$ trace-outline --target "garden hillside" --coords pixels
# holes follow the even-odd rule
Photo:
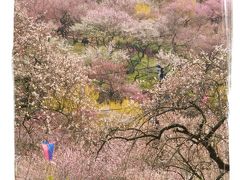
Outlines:
[[[15,147],[16,179],[47,180],[159,180],[202,180],[229,179],[229,166],[227,115],[228,110],[227,87],[229,58],[230,12],[223,12],[230,7],[230,2],[221,0],[64,0],[15,0],[14,35],[13,61],[14,65],[15,97]],[[43,148],[48,141],[54,144],[53,158],[46,159],[50,152],[44,154]]]

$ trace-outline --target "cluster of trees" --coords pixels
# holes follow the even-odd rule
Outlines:
[[[15,107],[16,178],[33,178],[80,179],[170,179],[227,179],[229,170],[228,157],[227,108],[227,86],[229,51],[228,46],[230,27],[228,23],[229,14],[222,11],[229,6],[229,1],[215,0],[175,0],[165,1],[147,0],[143,1],[137,0],[67,0],[16,0],[15,7],[14,49]],[[43,139],[54,140],[57,147],[51,172],[46,171],[39,144]]]

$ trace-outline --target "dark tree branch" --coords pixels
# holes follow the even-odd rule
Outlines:
[[[208,152],[210,156],[211,159],[216,162],[219,169],[223,170],[227,172],[229,171],[229,164],[224,163],[223,161],[218,155],[216,151],[210,144],[209,139],[223,123],[225,119],[224,117],[223,119],[216,124],[209,133],[203,140],[199,136],[192,133],[183,125],[179,124],[174,124],[167,126],[163,128],[159,131],[158,135],[150,134],[148,134],[138,129],[133,128],[125,129],[120,129],[114,130],[115,132],[120,131],[125,131],[123,132],[132,131],[136,131],[141,133],[141,135],[137,135],[133,137],[113,136],[112,135],[109,139],[108,136],[110,135],[107,135],[107,140],[103,141],[103,143],[100,147],[97,153],[97,155],[99,154],[105,144],[109,141],[116,139],[118,139],[126,141],[135,141],[139,139],[150,138],[152,139],[148,142],[149,145],[152,141],[156,140],[160,140],[162,136],[163,133],[169,130],[176,129],[176,132],[181,133],[187,135],[188,138],[189,136],[189,140],[193,142],[195,144],[199,144],[203,145]]]

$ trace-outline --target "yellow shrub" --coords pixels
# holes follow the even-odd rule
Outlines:
[[[99,94],[95,89],[93,86],[85,86],[85,95],[89,97],[91,100],[96,101],[97,101],[98,97],[99,99]]]
[[[121,103],[119,102],[111,101],[108,103],[104,103],[99,106],[100,109],[102,110],[106,110],[113,111],[123,114],[135,115],[140,113],[141,112],[141,108],[140,108],[139,104],[133,101],[128,99],[124,99]]]
[[[137,15],[149,15],[151,11],[151,9],[150,5],[149,5],[145,3],[137,3],[135,7],[135,11]]]
[[[87,103],[96,110],[99,110],[99,112],[96,116],[98,120],[92,123],[96,123],[96,127],[100,127],[103,128],[107,126],[113,126],[124,127],[133,125],[135,122],[134,118],[142,113],[141,107],[140,107],[139,103],[129,99],[124,99],[120,102],[112,101],[99,104],[97,101],[99,97],[99,92],[92,86],[88,85],[83,88],[82,86],[75,86],[72,91],[70,91],[67,97],[59,95],[59,96],[50,97],[43,102],[45,106],[51,109],[57,109],[62,111],[66,113],[70,113],[75,111],[84,104],[81,103]],[[77,97],[84,100],[82,101],[76,101]]]
[[[116,127],[114,126],[121,127],[130,127],[137,123],[135,120],[137,116],[141,114],[142,112],[140,105],[138,103],[128,99],[124,99],[121,103],[119,102],[111,101],[108,103],[104,103],[99,105],[99,107],[100,113],[98,117],[99,119],[97,123],[97,126],[101,128],[108,127]]]
[[[52,96],[43,101],[43,105],[44,105],[51,109],[57,109],[67,113],[73,112],[80,107],[82,103],[88,103],[92,105],[93,106],[97,106],[96,100],[97,100],[99,96],[98,92],[95,91],[93,87],[89,86],[86,86],[84,87],[80,85],[76,85],[71,89],[67,95],[59,93],[58,95]]]
[[[222,85],[215,88],[216,89],[211,89],[209,93],[211,98],[210,98],[209,102],[212,108],[218,107],[221,105],[218,103],[226,103],[227,101],[227,89],[226,85]]]

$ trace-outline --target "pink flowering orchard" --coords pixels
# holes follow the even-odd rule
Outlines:
[[[231,1],[225,0],[87,0],[15,0],[13,64],[14,66],[15,98],[15,179],[20,180],[25,179],[38,180],[179,180],[228,180],[230,170],[228,140],[228,76],[229,72],[231,25]]]

